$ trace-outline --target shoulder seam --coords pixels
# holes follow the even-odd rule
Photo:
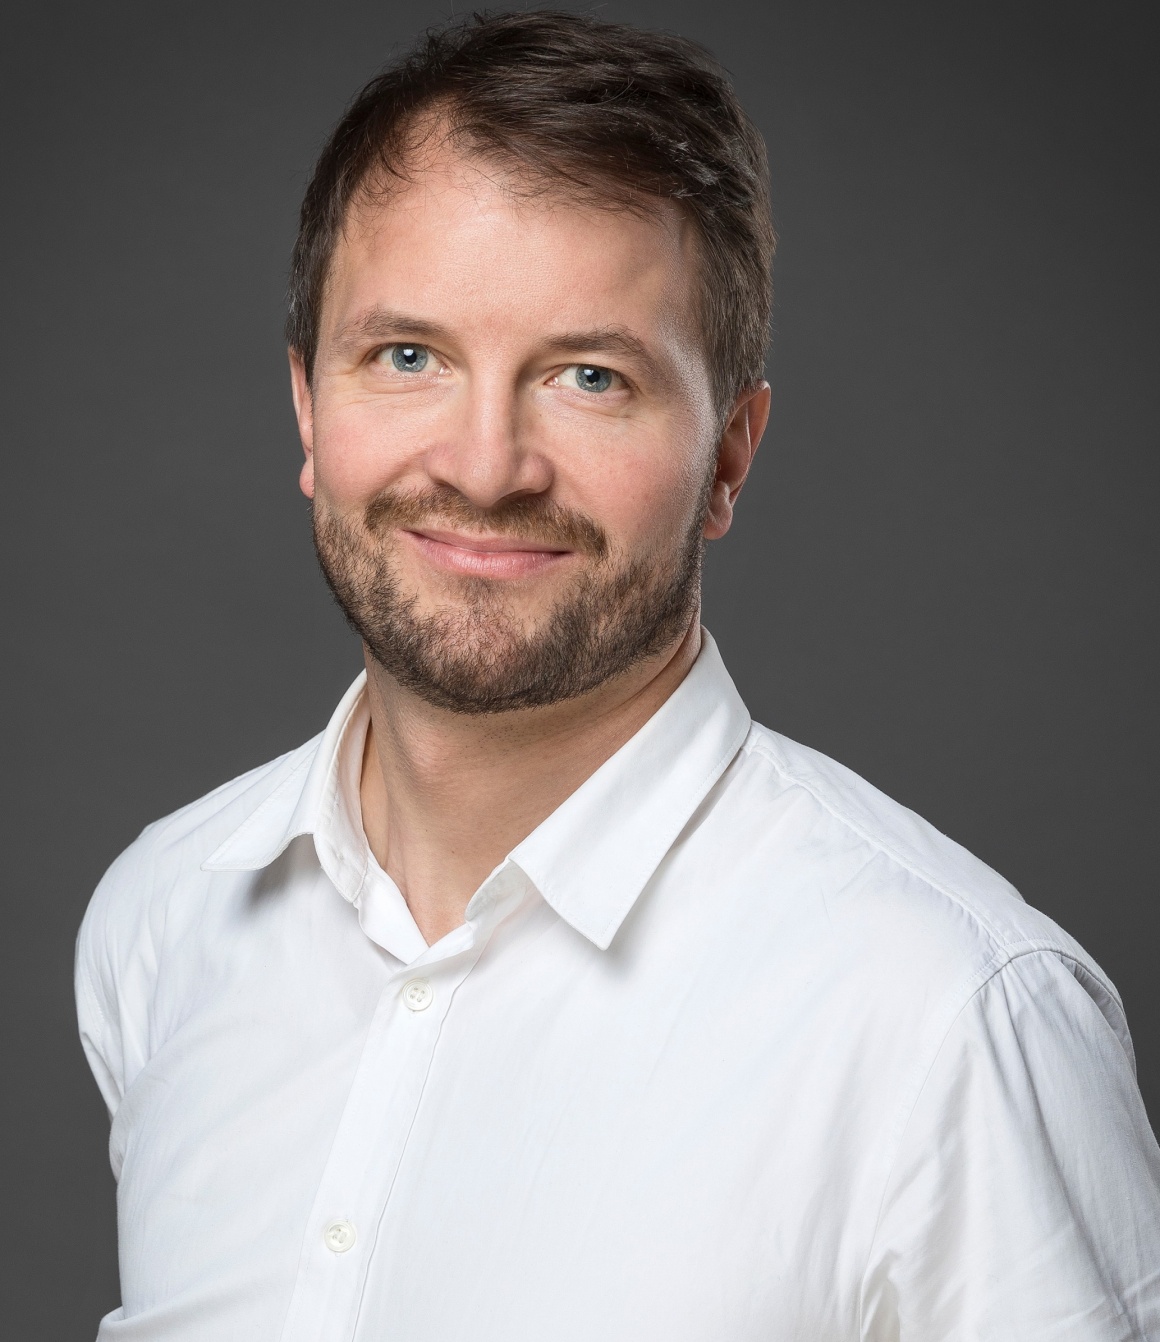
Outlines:
[[[982,912],[966,903],[961,895],[878,836],[871,834],[806,779],[791,770],[754,734],[747,745],[751,753],[758,753],[788,782],[803,789],[842,824],[891,860],[957,905],[977,924],[986,931],[993,947],[1004,948],[1020,943],[1010,943]],[[1071,954],[1063,947],[1059,947],[1060,954]]]
[[[1094,960],[1078,958],[1071,946],[1056,941],[1021,938],[1013,941],[998,929],[983,912],[967,902],[962,895],[880,837],[870,833],[831,799],[805,778],[788,767],[756,732],[752,732],[744,747],[750,753],[757,753],[789,784],[800,787],[842,824],[903,869],[952,902],[985,931],[993,948],[1007,953],[1008,960],[1039,950],[1048,951],[1079,966],[1107,991],[1122,1013],[1124,1009],[1118,991]],[[998,873],[994,873],[997,880],[1004,880]]]
[[[858,1307],[859,1336],[862,1328],[866,1280],[885,1208],[886,1197],[902,1146],[904,1136],[940,1055],[957,1022],[988,985],[1017,961],[1034,955],[1049,956],[1065,963],[1072,973],[1077,969],[1108,989],[1121,1017],[1125,1012],[1118,996],[1104,978],[1092,975],[1088,966],[1067,950],[1051,944],[1028,941],[998,948],[992,958],[947,994],[952,1003],[944,1027],[922,1068],[921,1077],[912,1094],[900,1107],[894,1125],[893,1148],[883,1181],[874,1226],[870,1236],[866,1260],[860,1280]],[[958,993],[964,994],[954,1006]]]

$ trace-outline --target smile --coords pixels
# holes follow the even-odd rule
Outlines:
[[[431,529],[405,530],[401,533],[427,561],[443,571],[459,575],[501,579],[515,579],[542,573],[568,557],[572,551],[519,537],[467,534]]]

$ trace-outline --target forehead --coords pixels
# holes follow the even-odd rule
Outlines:
[[[361,304],[378,303],[443,319],[458,313],[467,318],[580,328],[612,323],[672,333],[678,328],[698,341],[696,292],[699,261],[695,227],[673,202],[652,199],[638,207],[569,195],[557,184],[543,182],[443,146],[412,167],[406,178],[371,185],[354,200],[336,246],[324,298],[321,337],[348,321]]]

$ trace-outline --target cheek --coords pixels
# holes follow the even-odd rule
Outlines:
[[[587,479],[574,481],[578,505],[599,521],[616,544],[628,551],[666,552],[684,540],[701,496],[702,469],[687,448],[679,449],[669,442],[648,453],[635,452],[606,460]]]
[[[648,414],[626,426],[623,443],[606,443],[599,471],[594,472],[593,487],[599,491],[608,519],[607,528],[624,536],[626,546],[663,555],[683,545],[696,516],[715,457],[715,420],[709,395],[683,397],[670,393],[665,404],[654,401]]]
[[[397,481],[406,470],[411,456],[407,444],[414,444],[419,436],[414,425],[408,425],[402,415],[383,416],[382,406],[363,401],[327,402],[323,398],[315,409],[314,449],[316,488],[336,504],[362,502]]]

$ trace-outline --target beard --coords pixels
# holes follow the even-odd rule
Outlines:
[[[365,508],[359,526],[316,501],[313,515],[314,546],[325,578],[343,613],[376,662],[400,684],[434,707],[465,714],[490,714],[554,704],[585,694],[670,646],[688,629],[699,600],[704,525],[712,478],[705,482],[694,520],[673,554],[616,560],[603,529],[589,518],[536,495],[508,499],[490,509],[477,509],[461,493],[446,485],[419,492],[384,491]],[[530,623],[513,611],[502,581],[470,577],[449,578],[456,590],[453,598],[430,612],[420,612],[418,595],[404,592],[390,537],[393,529],[431,526],[442,523],[466,533],[498,533],[589,555],[590,562],[540,620]]]

